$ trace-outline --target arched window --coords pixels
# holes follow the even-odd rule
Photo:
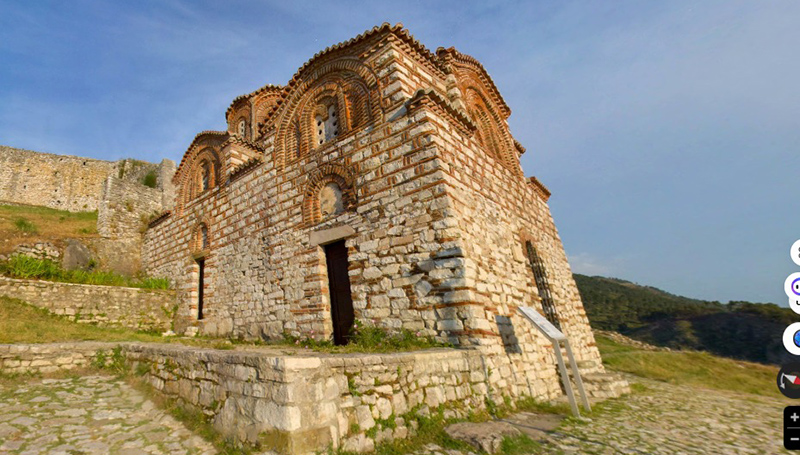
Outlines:
[[[206,225],[204,224],[203,224],[200,229],[199,236],[199,243],[200,249],[204,251],[208,249],[209,245],[208,233],[208,229]]]
[[[239,135],[243,137],[245,137],[247,128],[247,123],[245,119],[240,119],[238,123],[237,130]]]
[[[339,132],[339,115],[335,100],[329,97],[321,101],[315,112],[315,145],[320,145],[338,136]]]
[[[342,191],[339,185],[334,182],[330,182],[323,186],[319,192],[320,214],[323,219],[338,214],[344,211],[344,205]]]
[[[209,162],[204,160],[200,166],[200,186],[201,192],[205,192],[210,188],[211,182],[211,166]]]

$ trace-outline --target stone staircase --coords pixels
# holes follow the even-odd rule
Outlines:
[[[630,387],[627,381],[621,375],[614,373],[604,372],[603,368],[596,361],[590,360],[576,362],[581,375],[585,390],[589,399],[593,401],[601,401],[610,398],[614,398],[630,392]],[[572,370],[568,368],[568,373],[572,382],[577,399],[578,391],[577,386],[574,381]]]

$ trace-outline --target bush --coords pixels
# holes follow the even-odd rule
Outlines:
[[[157,184],[157,175],[155,170],[152,170],[149,172],[143,177],[142,184],[148,187],[152,188],[156,188]]]
[[[39,279],[53,281],[84,284],[123,286],[150,289],[170,289],[169,279],[152,277],[133,278],[117,274],[113,272],[100,270],[65,270],[57,263],[50,260],[33,258],[22,255],[15,255],[4,262],[0,262],[0,274],[15,278],[28,279]]]
[[[38,233],[38,228],[33,223],[24,218],[18,218],[14,223],[15,227],[21,232],[30,233]]]

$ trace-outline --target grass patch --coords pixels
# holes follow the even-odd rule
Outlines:
[[[542,445],[526,435],[520,435],[513,437],[506,437],[502,442],[500,450],[500,453],[504,455],[524,455],[538,453],[542,450]]]
[[[11,252],[15,246],[21,243],[29,243],[41,241],[51,241],[71,237],[88,238],[97,236],[97,212],[71,212],[44,207],[21,205],[0,205],[0,239],[8,240],[0,243],[0,254],[5,254]]]
[[[38,229],[35,224],[24,218],[19,218],[14,221],[14,225],[17,230],[24,233],[37,233]]]
[[[27,279],[35,279],[71,283],[100,285],[123,286],[148,289],[169,289],[170,283],[168,279],[145,277],[133,278],[107,271],[99,270],[65,270],[57,263],[50,260],[33,258],[22,255],[15,255],[4,262],[0,262],[0,274],[14,278]]]
[[[52,314],[45,309],[32,306],[20,300],[0,296],[0,343],[41,343],[88,340],[99,341],[125,341],[164,342],[163,338],[159,336],[137,332],[128,329],[116,328],[102,328],[87,324],[80,324],[69,320],[65,317]]]
[[[711,389],[747,393],[771,397],[782,397],[774,385],[776,371],[775,367],[714,356],[710,353],[690,351],[675,351],[669,352],[640,350],[633,347],[620,344],[602,336],[595,337],[605,365],[613,370],[625,372],[648,378],[675,384],[698,386]]]

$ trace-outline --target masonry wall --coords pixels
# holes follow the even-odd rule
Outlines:
[[[151,188],[141,184],[140,182],[121,179],[114,176],[110,176],[103,182],[102,197],[98,214],[97,230],[100,235],[109,238],[140,237],[143,232],[150,217],[156,216],[166,209],[163,204],[162,190],[158,188]]]
[[[66,342],[64,343],[27,344],[0,344],[0,372],[16,374],[44,374],[90,367],[100,351],[108,353],[117,345],[111,343],[99,342]]]
[[[309,355],[300,353],[291,356],[271,354],[267,352],[219,351],[178,346],[127,344],[123,348],[135,371],[148,371],[144,379],[157,390],[211,414],[215,428],[234,439],[282,454],[313,454],[331,447],[360,452],[372,450],[376,443],[410,436],[417,428],[416,418],[443,410],[447,417],[466,417],[468,413],[484,410],[488,387],[480,354],[476,351],[436,350],[394,354]]]
[[[429,133],[433,128],[424,112],[414,116],[403,115],[406,94],[396,81],[402,56],[394,45],[388,42],[371,57],[378,74],[386,81],[380,93],[386,105],[384,119],[392,119],[354,132],[301,158],[288,160],[280,170],[270,159],[225,185],[210,190],[147,231],[143,259],[149,273],[176,277],[184,322],[198,326],[201,333],[250,337],[279,337],[286,333],[327,337],[332,333],[324,252],[321,246],[312,244],[310,237],[315,232],[346,226],[353,229],[346,242],[349,250],[351,288],[357,318],[378,320],[387,327],[411,329],[426,335],[441,335],[447,327],[437,323],[432,309],[445,298],[445,292],[436,288],[436,283],[457,274],[458,262],[449,259],[456,252],[450,239],[455,224],[447,220],[448,202],[443,190],[443,176]],[[356,208],[312,226],[303,224],[304,192],[315,175],[342,168],[355,174]],[[208,225],[211,245],[206,259],[205,320],[196,322],[197,267],[192,255],[193,230],[202,222]],[[265,157],[274,155],[273,137],[266,140]]]
[[[99,208],[103,185],[106,178],[117,171],[117,163],[71,156],[41,153],[4,146],[0,146],[0,180],[4,184],[0,186],[0,201],[31,205],[37,205],[75,212],[92,211]]]
[[[486,358],[490,392],[514,396],[549,396],[560,392],[552,344],[518,313],[518,306],[541,308],[541,298],[524,250],[525,241],[532,241],[544,261],[560,322],[585,373],[602,373],[603,369],[565,254],[546,202],[520,170],[517,149],[511,137],[496,150],[479,141],[476,123],[462,107],[456,78],[400,41],[387,38],[353,50],[378,77],[384,120],[342,137],[303,156],[280,162],[274,158],[294,152],[281,149],[273,130],[264,139],[263,162],[199,196],[148,230],[145,247],[147,268],[151,273],[174,276],[178,282],[183,328],[213,335],[273,338],[286,334],[329,339],[332,331],[324,250],[311,239],[333,229],[350,230],[346,240],[349,254],[349,273],[356,318],[394,329],[405,328],[464,346],[478,346]],[[304,220],[305,191],[318,175],[331,171],[354,174],[355,209],[310,226]],[[198,270],[192,255],[196,229],[202,222],[208,226],[211,243],[206,256],[205,320],[196,321]],[[292,81],[301,88],[304,80]],[[506,124],[497,126],[507,134]]]
[[[32,280],[25,280],[0,277],[0,294],[25,301],[31,304],[48,310],[55,314],[66,316],[78,322],[127,327],[138,330],[153,330],[161,332],[170,330],[175,304],[175,295],[173,291],[163,290],[150,290],[134,288],[77,284]]]
[[[418,428],[418,419],[439,412],[446,418],[462,418],[485,409],[488,402],[505,403],[507,394],[492,387],[487,359],[479,349],[441,349],[389,354],[320,354],[303,351],[287,353],[287,349],[256,348],[237,350],[217,350],[171,344],[75,342],[34,345],[0,345],[0,371],[16,373],[47,373],[97,365],[103,359],[107,364],[114,360],[111,352],[120,352],[132,372],[141,377],[157,391],[205,413],[218,431],[238,442],[283,454],[300,455],[318,453],[331,447],[356,452],[371,451],[377,443],[413,435]],[[624,382],[612,383],[611,395],[593,387],[590,381],[588,389],[592,396],[617,396],[630,391]],[[543,388],[531,383],[529,396],[547,400],[559,394],[535,394]]]

